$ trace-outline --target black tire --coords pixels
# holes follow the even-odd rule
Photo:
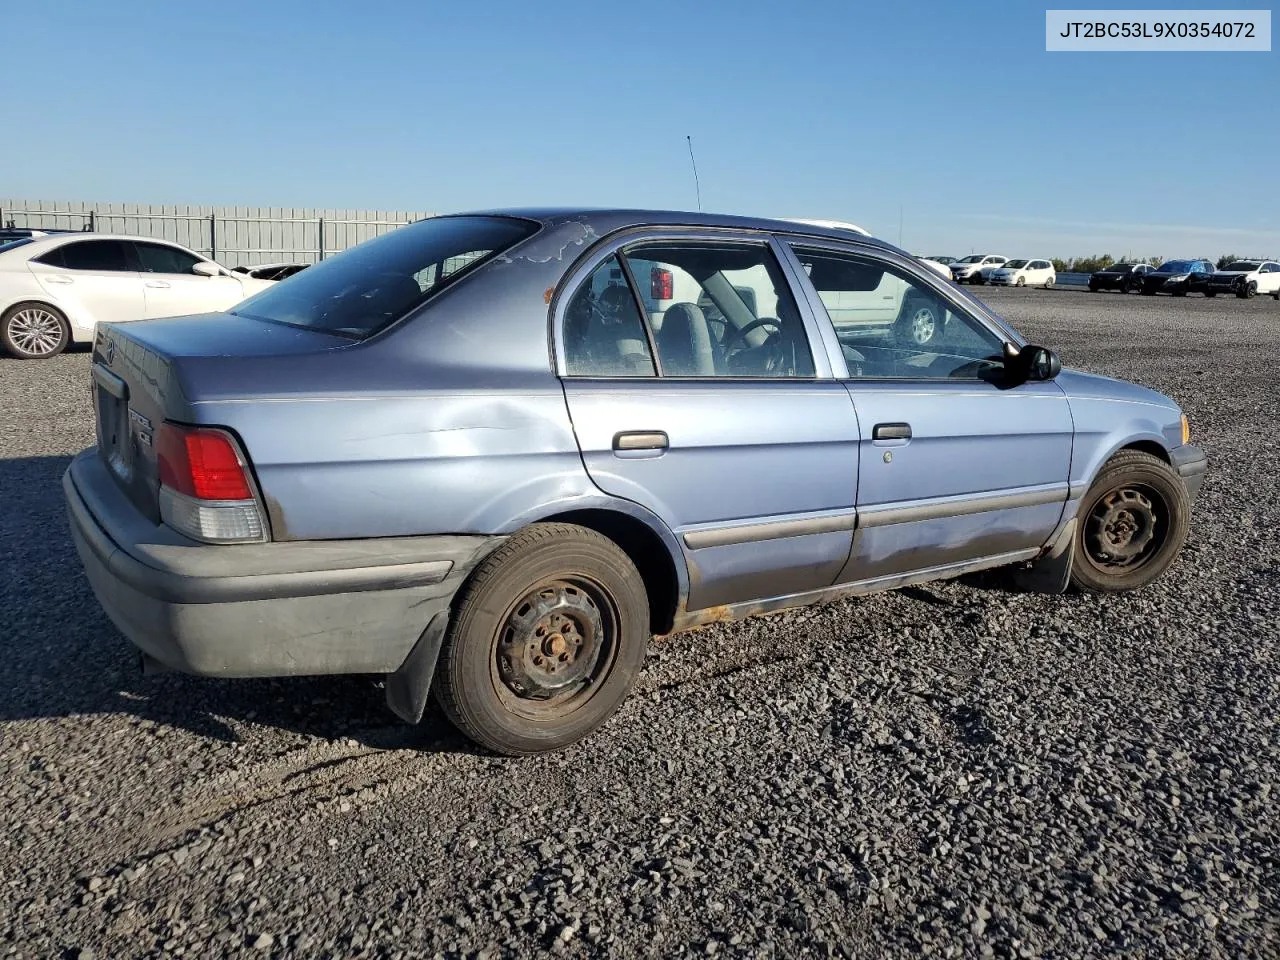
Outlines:
[[[1212,298],[1216,297],[1216,291],[1212,290],[1205,290],[1205,298]]]
[[[1050,289],[1054,287],[1056,281],[1056,277],[1051,277],[1046,280],[1044,285],[1044,289]]]
[[[944,316],[937,302],[926,297],[918,296],[908,296],[904,301],[902,308],[893,329],[894,338],[899,344],[909,347],[926,346],[933,343],[941,337],[944,327]]]
[[[1236,295],[1243,299],[1251,299],[1255,297],[1257,293],[1257,283],[1251,281]]]
[[[584,527],[560,523],[533,524],[512,537],[478,566],[460,595],[434,678],[434,689],[445,714],[458,729],[477,744],[500,754],[520,756],[560,749],[588,735],[612,715],[625,698],[645,656],[649,636],[649,606],[644,582],[628,556],[609,539]]]
[[[1141,287],[1141,295],[1148,296],[1154,296],[1155,294],[1154,289],[1150,289],[1145,286]]]
[[[1025,287],[1025,278],[1020,276],[1019,276],[1015,282],[1015,286],[1020,287]]]
[[[983,275],[980,271],[975,271],[970,280],[971,285],[985,285],[985,279]]]
[[[1078,514],[1076,550],[1071,573],[1071,585],[1080,590],[1095,593],[1126,591],[1144,587],[1164,573],[1181,552],[1189,529],[1190,503],[1184,483],[1168,464],[1151,454],[1134,450],[1121,450],[1104,465],[1082,501]]]
[[[71,341],[70,328],[64,314],[56,308],[40,302],[22,302],[10,307],[0,319],[0,343],[8,353],[20,359],[47,359],[62,353]]]
[[[1089,282],[1089,291],[1095,293],[1099,291],[1100,285],[1094,282]]]
[[[1120,294],[1127,295],[1131,289],[1130,281],[1126,280],[1122,280],[1118,288]]]
[[[1188,292],[1187,288],[1182,288],[1184,289],[1175,290],[1172,295],[1176,297],[1183,297],[1187,296]]]

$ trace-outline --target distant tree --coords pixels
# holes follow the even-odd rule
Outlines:
[[[1058,258],[1053,258],[1052,261],[1055,273],[1063,273],[1070,272],[1068,262]]]
[[[1216,262],[1216,266],[1218,270],[1223,270],[1228,265],[1239,258],[1233,254],[1228,254],[1218,258]]]
[[[1072,261],[1072,272],[1089,273],[1104,269],[1117,261],[1109,254],[1102,254],[1079,258]]]

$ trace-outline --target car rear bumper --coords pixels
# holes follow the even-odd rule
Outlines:
[[[205,676],[248,677],[356,673],[390,673],[400,668],[434,615],[447,611],[453,595],[474,565],[502,538],[481,536],[440,536],[351,541],[317,541],[235,545],[203,545],[147,521],[119,490],[94,449],[75,458],[62,479],[72,534],[93,591],[111,620],[140,651],[169,668]]]
[[[1174,448],[1169,452],[1173,467],[1182,479],[1191,501],[1197,497],[1207,471],[1208,462],[1206,453],[1197,445],[1185,444]]]

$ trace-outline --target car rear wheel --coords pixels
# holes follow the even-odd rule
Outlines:
[[[1044,288],[1047,289],[1051,289],[1055,284],[1055,277],[1051,276],[1045,281]]]
[[[1153,455],[1134,450],[1122,450],[1104,466],[1080,504],[1076,551],[1072,566],[1071,584],[1081,590],[1098,593],[1131,590],[1147,585],[1163,574],[1178,556],[1186,539],[1191,505],[1184,484],[1168,464]]]
[[[1238,297],[1245,299],[1251,299],[1256,296],[1257,290],[1257,283],[1252,281],[1245,285],[1242,291],[1237,294]]]
[[[941,335],[943,324],[938,306],[934,303],[919,297],[911,297],[906,300],[894,330],[895,339],[900,343],[909,346],[925,346],[935,341]]]
[[[64,315],[54,307],[45,304],[29,302],[15,305],[6,311],[0,323],[0,341],[8,352],[21,359],[45,359],[61,353],[70,341],[70,328]]]
[[[1025,277],[1019,276],[1016,281],[1015,286],[1021,287],[1025,286]]]
[[[479,745],[503,755],[529,755],[562,748],[591,733],[612,715],[626,696],[644,658],[649,637],[649,608],[644,582],[626,554],[606,537],[578,525],[535,524],[515,535],[481,563],[465,587],[433,681],[443,711],[459,730]]]

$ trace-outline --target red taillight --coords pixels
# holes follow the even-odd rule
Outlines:
[[[651,299],[668,300],[673,298],[673,275],[671,271],[660,267],[652,267],[651,272]]]
[[[229,435],[220,430],[188,427],[165,423],[159,429],[156,443],[160,482],[176,492],[201,500],[251,500],[253,496],[247,477],[234,443]]]

